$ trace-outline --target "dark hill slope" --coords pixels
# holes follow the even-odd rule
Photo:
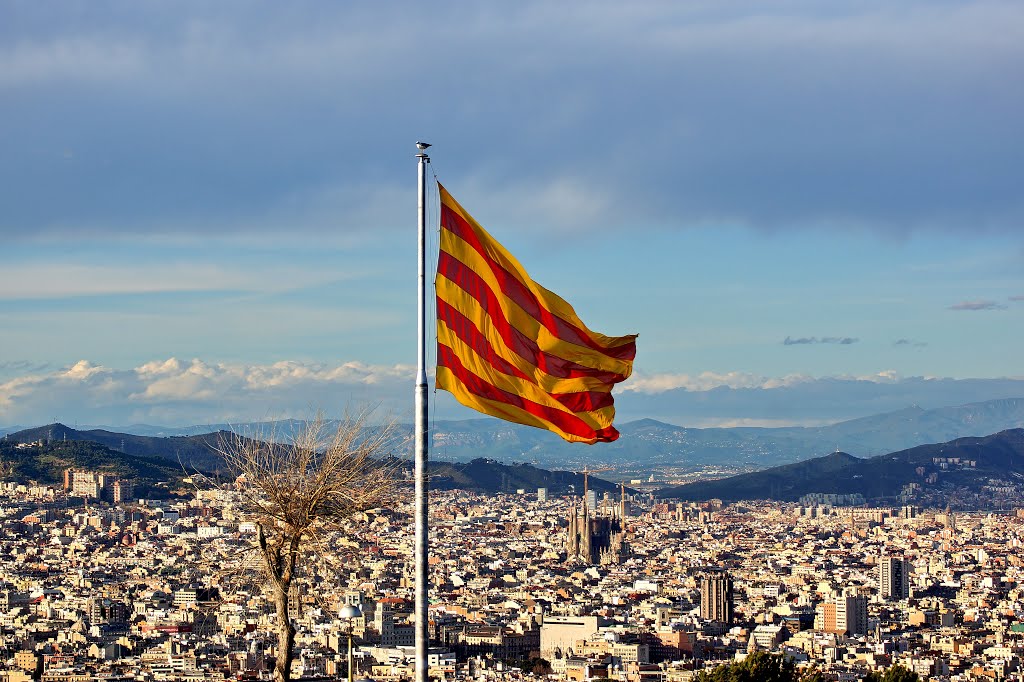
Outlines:
[[[551,494],[558,495],[572,492],[582,496],[584,487],[583,475],[568,471],[551,471],[524,464],[506,465],[491,459],[479,458],[467,463],[438,463],[430,465],[430,488],[439,490],[462,489],[491,494],[502,493],[514,493],[518,489],[524,489],[533,494],[539,486],[547,488]],[[615,493],[619,488],[611,482],[589,476],[589,487],[599,493],[599,498],[604,492]]]
[[[1024,429],[1014,429],[983,437],[963,438],[944,443],[925,445],[867,459],[858,459],[842,452],[798,463],[713,481],[699,482],[658,491],[661,497],[700,500],[719,498],[728,500],[771,499],[794,501],[803,495],[811,493],[860,493],[869,498],[895,497],[907,483],[927,484],[931,475],[935,473],[935,484],[969,488],[978,491],[991,478],[1024,478]]]
[[[825,456],[755,472],[711,481],[703,481],[661,490],[656,494],[660,497],[677,498],[696,500],[719,498],[727,500],[764,499],[794,500],[809,492],[845,492],[842,481],[851,476],[848,472],[863,461],[844,452],[837,452]]]
[[[215,449],[222,438],[234,438],[233,434],[222,432],[190,436],[154,437],[112,432],[100,429],[80,431],[58,423],[9,434],[10,439],[22,442],[33,442],[88,441],[100,444],[112,450],[135,456],[162,460],[179,468],[197,469],[209,471],[216,471],[223,461]]]

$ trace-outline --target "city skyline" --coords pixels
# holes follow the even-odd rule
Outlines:
[[[675,390],[721,407],[710,413],[681,407],[672,420],[685,425],[819,423],[930,401],[948,404],[1024,395],[1024,365],[1017,350],[1024,327],[1024,209],[1012,178],[1021,176],[1022,140],[1017,132],[1024,96],[1009,86],[1024,60],[1024,9],[1001,2],[795,4],[663,4],[463,8],[454,4],[370,6],[272,5],[12,4],[0,11],[0,89],[9,123],[1,164],[5,264],[0,273],[0,426],[49,422],[191,424],[308,414],[312,407],[338,413],[348,404],[378,404],[402,419],[410,409],[414,353],[415,139],[431,141],[434,170],[459,201],[545,285],[570,301],[588,325],[606,334],[640,333],[634,377],[620,388],[622,416],[643,417],[643,400]],[[435,408],[442,419],[476,417],[443,397]],[[790,415],[763,407],[795,392]],[[816,399],[834,407],[809,415]]]

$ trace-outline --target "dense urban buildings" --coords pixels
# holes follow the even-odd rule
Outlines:
[[[848,682],[898,663],[930,679],[966,682],[1021,680],[1024,648],[1024,518],[1014,511],[951,514],[944,510],[801,506],[768,502],[739,504],[654,502],[641,498],[599,500],[594,510],[578,496],[528,494],[488,496],[451,492],[432,495],[430,663],[433,675],[447,679],[557,679],[686,682],[696,671],[761,650],[782,653],[836,681]],[[255,527],[238,513],[231,487],[196,491],[190,497],[112,501],[71,495],[59,487],[6,482],[0,486],[0,682],[186,681],[266,678],[275,660],[274,614],[263,583],[247,568]],[[291,617],[298,633],[293,673],[306,678],[345,678],[348,636],[352,633],[356,677],[396,681],[411,675],[413,605],[411,509],[399,507],[360,514],[344,532],[326,540],[329,561],[310,556],[293,594]],[[614,562],[593,551],[604,531],[594,520],[607,521],[620,547]],[[358,606],[357,616],[343,617],[344,606]]]

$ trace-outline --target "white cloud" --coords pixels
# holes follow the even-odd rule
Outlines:
[[[74,381],[80,381],[87,380],[95,375],[104,373],[104,368],[93,365],[88,360],[81,360],[57,375],[63,378]]]
[[[0,51],[0,86],[12,86],[34,84],[48,80],[69,80],[94,83],[114,81],[139,76],[144,70],[145,53],[138,43],[106,40],[93,37],[67,37],[46,41],[24,42]]]
[[[409,365],[372,366],[357,362],[349,362],[334,366],[309,365],[292,361],[283,361],[266,366],[254,366],[247,369],[245,376],[246,386],[254,390],[269,390],[284,386],[296,386],[306,382],[356,384],[368,385],[385,384],[413,376],[414,369]]]
[[[845,374],[820,377],[816,377],[806,374],[791,374],[778,377],[771,377],[741,372],[730,372],[724,373],[706,372],[695,375],[680,373],[673,373],[642,375],[635,375],[622,385],[619,391],[653,394],[679,389],[683,389],[690,392],[703,392],[719,388],[742,389],[773,389],[784,388],[826,380],[861,381],[882,384],[898,383],[903,378],[894,370],[884,370],[873,374],[863,375],[851,375]]]
[[[413,368],[405,365],[376,366],[357,362],[324,365],[285,360],[271,364],[209,363],[197,358],[187,362],[174,358],[147,362],[133,369],[114,369],[82,360],[60,370],[21,376],[0,384],[0,424],[47,422],[54,417],[68,421],[111,424],[151,421],[172,426],[217,421],[245,421],[262,418],[269,414],[282,417],[307,415],[310,409],[342,410],[350,403],[382,406],[396,412],[404,398],[411,394]]]
[[[163,361],[157,360],[146,363],[136,369],[136,373],[143,376],[150,375],[174,374],[180,372],[181,364],[178,359],[173,357]]]
[[[813,377],[801,374],[793,374],[780,377],[770,377],[740,372],[716,373],[712,371],[694,375],[673,373],[633,376],[622,386],[621,391],[633,391],[643,393],[658,393],[682,388],[688,391],[706,391],[721,387],[734,388],[755,388],[772,389],[812,381]]]

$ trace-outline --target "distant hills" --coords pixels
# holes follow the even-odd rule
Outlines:
[[[945,442],[964,437],[977,437],[1024,426],[1024,398],[1010,398],[928,410],[915,407],[818,427],[783,427],[687,428],[647,419],[620,424],[621,437],[617,442],[590,446],[566,443],[549,432],[488,418],[432,422],[431,461],[470,462],[481,458],[550,469],[577,469],[611,463],[621,472],[636,472],[636,478],[661,466],[688,469],[716,466],[755,470],[804,460],[840,450],[862,458],[898,451],[926,443]],[[304,424],[296,419],[268,423],[218,424],[173,428],[135,425],[128,434],[105,429],[76,430],[59,423],[11,434],[23,440],[38,440],[53,432],[53,439],[90,440],[129,454],[165,459],[176,464],[208,469],[217,466],[216,443],[230,431],[250,436],[269,433],[280,439],[289,437]]]
[[[862,459],[840,452],[796,463],[712,481],[703,481],[661,490],[656,494],[660,497],[698,501],[716,498],[727,500],[773,499],[792,502],[809,493],[863,494],[866,498],[894,498],[909,482],[937,489],[966,488],[978,492],[990,479],[1007,480],[1019,484],[1024,480],[1024,429],[1012,429],[984,437],[962,438],[943,443],[923,445],[883,455]]]
[[[968,436],[983,436],[1007,429],[1024,427],[1024,399],[1007,399],[929,410],[915,407],[820,427],[786,427],[686,428],[646,418],[618,425],[622,436],[616,442],[590,446],[565,443],[550,432],[490,419],[433,422],[432,459],[463,461],[484,457],[509,462],[528,463],[547,468],[581,468],[586,465],[615,464],[620,470],[635,466],[638,473],[665,466],[695,469],[711,465],[756,469],[799,461],[840,449],[862,457],[887,453],[926,443],[942,442]],[[295,427],[296,422],[288,422],[279,431]],[[245,434],[250,425],[244,425],[240,431]]]
[[[1024,399],[1005,399],[930,410],[918,407],[817,427],[783,427],[687,428],[647,419],[620,424],[621,438],[614,442],[590,447],[566,443],[544,431],[488,419],[435,423],[433,456],[454,460],[465,460],[483,456],[509,461],[524,461],[547,467],[581,466],[585,463],[635,464],[641,470],[665,465],[688,468],[718,465],[760,469],[779,464],[799,461],[840,449],[862,457],[888,453],[926,443],[943,442],[967,436],[983,436],[1007,429],[1024,427]]]
[[[86,441],[100,444],[113,451],[134,456],[160,460],[182,469],[217,470],[222,463],[216,448],[225,437],[232,438],[234,434],[224,431],[191,436],[154,437],[96,429],[80,431],[59,423],[55,423],[7,434],[10,439],[25,443],[39,441],[55,442],[62,441]]]
[[[175,485],[195,470],[213,472],[222,468],[223,463],[217,449],[224,438],[235,436],[225,431],[192,436],[157,437],[118,433],[100,429],[80,431],[59,423],[11,433],[0,441],[0,461],[11,467],[13,476],[19,480],[33,480],[50,483],[60,482],[64,468],[81,468],[109,472],[141,480],[144,486],[160,481],[170,481]],[[522,488],[534,493],[538,487],[546,487],[554,496],[571,492],[582,495],[584,486],[583,475],[568,471],[550,471],[522,463],[504,464],[488,458],[478,458],[466,463],[433,461],[429,467],[430,486],[437,490],[464,489],[488,494],[513,493]],[[600,493],[618,491],[617,485],[591,475],[588,486]],[[18,448],[17,443],[40,443],[30,448]]]

